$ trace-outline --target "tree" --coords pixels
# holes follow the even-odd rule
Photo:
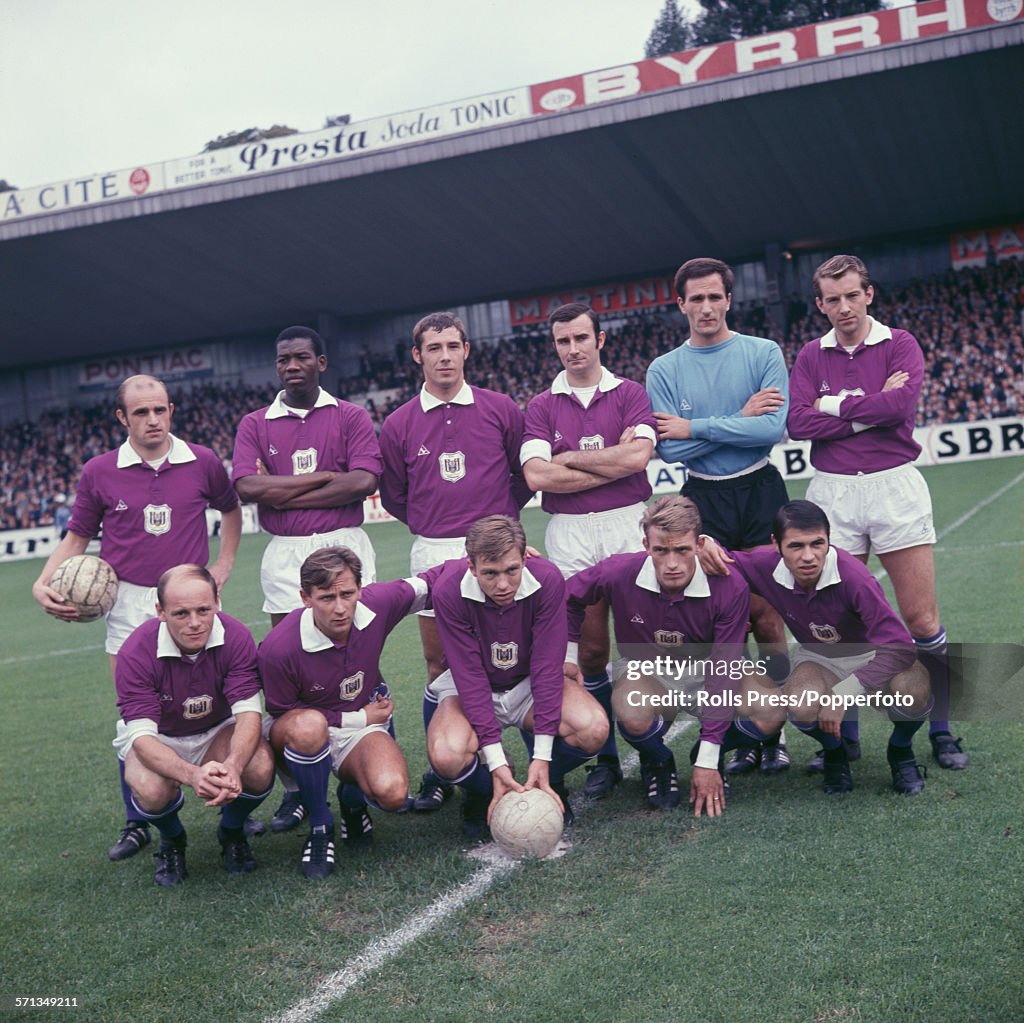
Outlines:
[[[884,0],[739,0],[700,0],[702,11],[693,26],[693,45],[707,45],[724,41],[751,37],[832,19],[881,10],[886,6]]]
[[[297,129],[282,125],[274,125],[268,129],[252,128],[237,132],[230,132],[206,143],[202,151],[207,152],[263,140],[290,135],[297,133]]]
[[[680,10],[676,0],[665,0],[664,5],[653,27],[645,45],[644,54],[647,59],[683,51],[694,45],[692,28]]]

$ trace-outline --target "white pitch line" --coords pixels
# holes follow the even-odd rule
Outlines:
[[[423,910],[413,915],[392,932],[372,942],[361,952],[319,984],[313,994],[276,1016],[270,1018],[266,1023],[310,1023],[333,1003],[416,940],[434,930],[449,917],[488,892],[497,880],[511,873],[520,866],[520,861],[496,859],[490,862],[467,881],[447,891]],[[666,742],[690,728],[694,721],[685,721],[674,724],[665,737]],[[638,755],[632,751],[622,762],[623,769],[630,769],[638,763]],[[593,801],[581,797],[576,804],[577,815]]]

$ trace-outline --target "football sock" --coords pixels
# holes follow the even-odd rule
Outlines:
[[[615,734],[614,717],[611,700],[612,696],[612,686],[607,671],[603,670],[599,675],[584,675],[584,684],[588,693],[595,698],[604,711],[609,721],[609,733],[607,739],[596,755],[599,762],[612,763],[617,763],[619,759]]]
[[[552,757],[549,769],[549,779],[552,785],[560,784],[564,779],[567,773],[590,759],[594,755],[574,746],[557,736],[554,743]]]
[[[855,743],[859,743],[859,721],[858,717],[854,716],[848,718],[844,718],[840,726],[840,731],[841,737],[849,742]]]
[[[660,714],[643,733],[636,734],[628,732],[620,722],[618,726],[622,736],[640,755],[642,761],[654,764],[666,763],[672,756],[672,751],[665,745],[663,737],[667,733],[669,725]]]
[[[435,696],[429,691],[429,684],[424,690],[422,705],[422,712],[424,731],[425,735],[432,719],[439,705]],[[433,769],[429,762],[423,778],[423,784],[436,786],[447,784]]]
[[[906,760],[915,760],[912,748],[909,743],[903,744],[890,740],[886,753],[887,761],[891,764],[900,762]]]
[[[170,840],[178,839],[184,832],[184,827],[180,821],[178,813],[184,802],[184,794],[180,789],[177,796],[162,808],[151,813],[144,810],[132,795],[132,812],[136,819],[148,821],[155,826],[163,838]]]
[[[940,626],[939,630],[935,635],[925,638],[914,637],[918,658],[928,671],[934,705],[929,724],[929,734],[934,735],[950,731],[949,715],[950,711],[950,675],[946,630]]]
[[[923,724],[922,720],[914,721],[898,720],[893,722],[893,730],[889,740],[890,747],[911,748],[913,737]]]
[[[468,793],[473,793],[481,795],[490,795],[493,791],[490,771],[485,763],[475,756],[473,760],[459,776],[453,779],[443,779],[451,784],[458,784]]]
[[[762,657],[762,661],[769,678],[776,682],[781,682],[785,680],[791,672],[791,664],[788,654],[767,654]]]
[[[272,792],[273,783],[267,790],[259,794],[255,794],[244,791],[230,803],[224,805],[221,809],[221,822],[224,829],[235,830],[242,828],[246,819]]]
[[[120,785],[123,802],[125,807],[126,819],[126,824],[146,824],[145,819],[139,817],[136,806],[133,799],[133,794],[130,788],[125,781],[125,765],[123,759],[117,758],[118,762],[119,776]]]
[[[773,747],[785,744],[785,737],[784,728],[777,733],[766,737],[763,744],[767,747]]]
[[[283,754],[285,760],[302,796],[302,800],[308,811],[311,828],[322,826],[332,826],[334,822],[328,803],[327,791],[332,769],[330,743],[325,743],[321,750],[311,754],[302,754],[286,744]]]
[[[796,727],[805,734],[819,742],[827,753],[838,749],[842,746],[841,739],[833,736],[824,732],[818,727],[817,723],[805,724],[793,722]]]
[[[357,785],[350,783],[340,783],[338,787],[338,795],[339,801],[344,811],[351,811],[359,809],[369,804],[369,801],[363,792]]]
[[[735,749],[748,749],[762,743],[769,744],[778,744],[782,732],[770,737],[766,736],[752,720],[746,719],[736,719],[729,727],[722,741],[721,748],[723,753]]]

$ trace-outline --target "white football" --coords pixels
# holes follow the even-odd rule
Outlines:
[[[71,557],[60,564],[49,581],[49,586],[58,592],[79,611],[79,617],[74,621],[85,622],[94,621],[107,613],[113,606],[117,597],[118,579],[112,567],[105,561],[98,557],[83,554]]]
[[[555,850],[563,833],[563,814],[555,800],[541,789],[534,788],[521,792],[509,792],[497,803],[492,814],[490,826],[492,836],[497,845],[508,855],[517,859],[528,857],[544,858]]]

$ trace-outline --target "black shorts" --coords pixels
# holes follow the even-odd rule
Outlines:
[[[784,481],[775,466],[770,463],[760,469],[745,475],[725,480],[707,480],[689,476],[680,493],[694,501],[700,511],[704,532],[729,549],[739,550],[770,544],[773,519],[779,507],[789,501]]]

